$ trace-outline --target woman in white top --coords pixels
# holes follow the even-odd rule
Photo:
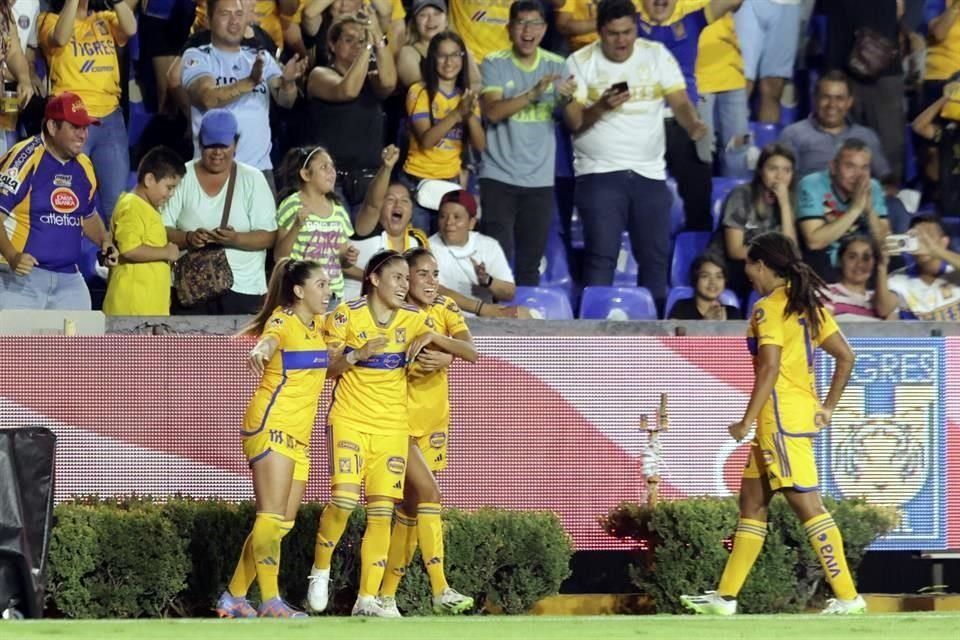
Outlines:
[[[825,293],[825,305],[834,315],[837,320],[847,321],[858,320],[896,319],[898,315],[898,298],[887,287],[887,271],[888,257],[884,251],[876,246],[869,237],[862,235],[854,235],[848,237],[841,242],[838,253],[841,277],[839,282],[828,285]],[[869,290],[870,280],[873,279],[874,288]]]

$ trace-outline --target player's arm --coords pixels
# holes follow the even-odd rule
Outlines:
[[[272,335],[264,335],[257,343],[248,355],[247,364],[253,373],[259,376],[263,375],[265,364],[270,361],[276,352],[280,345],[279,337]]]
[[[772,394],[779,374],[782,349],[779,345],[765,344],[758,348],[758,354],[756,359],[754,384],[751,394],[742,422],[749,428],[757,419],[762,408]]]
[[[346,349],[340,349],[339,353],[335,359],[329,365],[327,372],[328,377],[338,377],[355,366],[360,362],[367,360],[383,350],[387,343],[387,338],[383,336],[377,336],[366,342],[362,348],[345,353]]]
[[[429,335],[429,342],[423,345],[430,344],[437,349],[447,352],[457,358],[473,363],[477,362],[478,354],[470,338],[469,332],[467,332],[467,340],[457,337],[451,337],[443,336],[435,332],[427,332],[419,338],[425,341]]]
[[[818,417],[819,426],[824,426],[829,423],[833,411],[838,404],[855,365],[855,355],[841,331],[836,331],[821,342],[820,347],[835,359],[835,367],[827,397],[823,403],[823,410]]]

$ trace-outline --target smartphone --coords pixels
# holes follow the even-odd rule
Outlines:
[[[629,91],[628,83],[625,81],[619,82],[612,85],[611,88],[614,92],[621,93]]]
[[[885,249],[891,255],[908,254],[912,254],[917,252],[919,248],[919,242],[917,237],[912,234],[908,233],[906,234],[892,234],[886,237],[885,242]]]

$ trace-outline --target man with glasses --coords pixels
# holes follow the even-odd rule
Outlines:
[[[545,11],[539,0],[518,0],[510,6],[510,18],[507,27],[512,47],[487,55],[481,66],[482,84],[480,103],[487,125],[487,142],[480,174],[482,211],[481,232],[496,239],[509,260],[515,256],[516,283],[522,286],[536,286],[539,282],[539,264],[543,255],[553,206],[554,171],[556,142],[553,117],[557,104],[569,99],[575,87],[573,79],[565,76],[564,59],[539,47],[546,31]]]

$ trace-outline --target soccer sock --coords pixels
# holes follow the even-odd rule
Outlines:
[[[325,507],[320,519],[315,545],[313,566],[318,569],[330,570],[333,552],[346,527],[349,518],[357,504],[358,495],[350,492],[335,491],[332,494],[330,502]]]
[[[255,562],[256,574],[262,600],[265,602],[279,596],[278,580],[280,553],[282,538],[288,530],[284,527],[285,521],[282,515],[267,513],[257,513],[251,536],[252,554]]]
[[[398,591],[399,585],[405,573],[417,546],[417,519],[411,517],[401,510],[396,509],[385,573],[380,590],[380,595],[386,597],[394,597]]]
[[[417,528],[418,536],[424,563],[430,582],[433,595],[437,596],[448,588],[444,568],[444,545],[441,514],[441,505],[437,503],[421,503],[418,507]]]
[[[836,597],[842,600],[854,600],[858,595],[848,568],[845,556],[842,536],[832,517],[829,513],[823,513],[805,522],[804,527],[808,538],[817,556],[826,575],[826,579],[832,588]]]
[[[359,596],[375,596],[379,593],[385,570],[391,539],[391,524],[393,513],[393,501],[382,500],[368,503],[366,528],[362,541],[360,553],[361,565]]]
[[[720,596],[735,598],[741,589],[762,548],[767,531],[767,523],[762,521],[740,518],[735,532],[733,548],[725,566],[717,591]]]
[[[245,597],[253,581],[256,577],[256,566],[252,549],[252,532],[246,539],[242,551],[241,556],[234,573],[228,585],[228,590],[230,594],[236,597]]]

